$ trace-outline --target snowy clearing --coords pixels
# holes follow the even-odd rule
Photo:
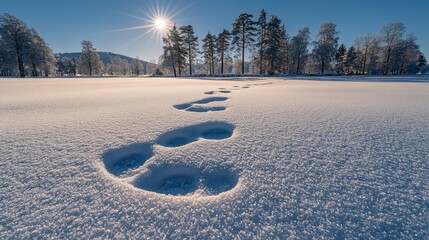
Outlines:
[[[281,238],[405,238],[428,239],[429,233],[429,75],[398,77],[323,77],[196,79],[145,78],[0,79],[0,238],[73,238],[132,238],[143,239],[166,238],[264,239]]]

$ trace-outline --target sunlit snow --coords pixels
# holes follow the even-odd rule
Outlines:
[[[168,239],[194,238],[199,239],[346,238],[376,239],[385,238],[429,239],[429,76],[423,75],[399,77],[326,77],[177,79],[163,78],[67,78],[45,79],[0,79],[0,239],[54,238],[89,239],[97,238]]]

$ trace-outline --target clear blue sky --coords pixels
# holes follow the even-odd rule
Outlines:
[[[179,25],[193,25],[197,35],[202,39],[207,32],[218,33],[224,28],[230,29],[232,23],[239,14],[245,12],[252,13],[257,19],[260,9],[264,8],[268,14],[278,15],[286,26],[289,35],[293,36],[303,26],[309,26],[313,39],[319,28],[320,23],[329,21],[337,24],[337,29],[340,33],[340,42],[350,46],[356,37],[362,36],[367,33],[379,33],[380,28],[387,23],[402,22],[407,26],[407,32],[413,32],[417,35],[419,44],[423,53],[429,58],[429,0],[364,0],[354,1],[332,0],[302,0],[298,1],[284,0],[192,0],[188,1],[180,0],[173,1],[139,0],[76,0],[71,1],[61,0],[0,0],[0,14],[7,12],[13,14],[27,23],[30,27],[34,27],[56,52],[73,52],[80,51],[81,47],[80,43],[83,39],[92,41],[97,49],[101,51],[109,51],[133,57],[138,56],[144,60],[157,59],[162,52],[161,40],[149,34],[137,40],[132,41],[148,30],[143,29],[119,32],[111,32],[114,30],[148,24],[134,16],[149,18],[145,13],[150,14],[152,10],[156,9],[157,4],[170,15],[175,15],[171,20]]]

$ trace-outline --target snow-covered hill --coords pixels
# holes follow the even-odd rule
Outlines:
[[[130,64],[132,63],[134,59],[131,57],[123,55],[110,52],[98,52],[100,59],[106,67],[107,65],[111,63],[111,59],[115,57],[119,57],[124,60],[128,62]],[[58,53],[59,57],[62,58],[67,57],[71,59],[80,59],[81,52],[74,52],[70,53]],[[141,63],[144,67],[146,70],[150,63],[146,61],[142,60],[140,60]]]
[[[189,79],[150,78],[0,79],[0,239],[29,238],[85,239],[90,238],[175,239],[192,238],[196,239],[355,238],[406,238],[429,239],[429,77],[420,76],[406,79],[392,77],[364,79],[331,77],[298,79],[271,78]]]

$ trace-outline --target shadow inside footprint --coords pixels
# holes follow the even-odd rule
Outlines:
[[[196,141],[200,138],[211,140],[218,140],[225,139],[231,137],[234,131],[234,125],[225,122],[215,121],[212,121],[184,127],[169,131],[159,136],[155,142],[160,145],[166,147],[178,147],[186,145]]]
[[[203,108],[200,106],[193,106],[194,104],[198,104],[202,105],[203,104],[207,104],[212,102],[225,101],[229,99],[226,97],[208,97],[210,98],[205,98],[197,101],[186,103],[174,105],[172,106],[178,110],[182,110],[198,112],[218,111],[221,111],[226,109],[216,108],[212,108],[214,107],[208,108]]]
[[[163,146],[170,147],[178,147],[189,144],[190,143],[197,140],[195,137],[189,137],[183,136],[185,137],[179,136],[175,137],[173,137],[167,140]]]
[[[156,165],[148,169],[148,171],[138,177],[132,184],[136,187],[144,190],[167,195],[180,196],[190,196],[194,195],[203,196],[210,196],[217,195],[223,192],[230,190],[236,186],[238,182],[238,174],[232,171],[227,167],[217,167],[210,169],[204,169],[194,166],[182,164],[165,164],[163,165]]]
[[[102,159],[107,171],[113,175],[120,177],[128,177],[132,175],[134,169],[136,169],[141,166],[150,158],[154,155],[151,144],[147,143],[137,143],[118,148],[109,150],[103,153]]]
[[[175,108],[179,110],[184,110],[192,106],[192,104],[188,104],[184,103],[186,104],[179,104],[172,106]]]
[[[208,97],[210,98],[206,98],[196,101],[195,101],[190,104],[205,104],[213,102],[224,101],[228,100],[228,98],[226,97]]]
[[[224,139],[228,138],[232,136],[232,131],[228,130],[230,129],[220,128],[212,128],[207,130],[202,133],[202,137],[206,139]]]
[[[184,111],[197,112],[203,112],[218,111],[222,111],[226,110],[226,107],[222,106],[209,107],[199,106],[193,106],[188,108]]]

